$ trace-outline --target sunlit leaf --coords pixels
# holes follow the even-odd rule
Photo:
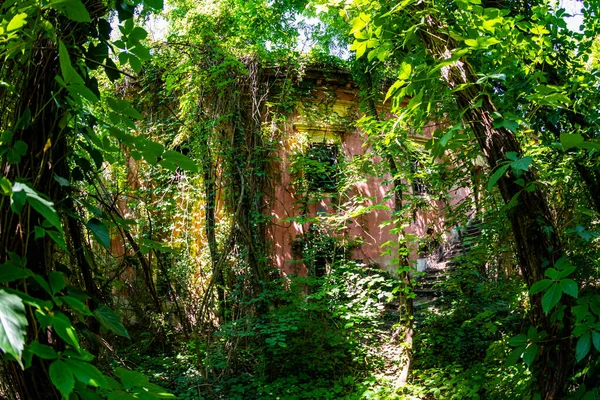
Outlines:
[[[94,366],[86,362],[81,361],[73,359],[66,359],[65,362],[70,369],[75,378],[82,383],[89,386],[102,387],[106,385],[106,380],[103,374]]]
[[[0,349],[5,353],[10,354],[20,361],[23,350],[25,344],[26,328],[28,324],[25,314],[25,308],[22,299],[17,295],[8,293],[0,288]]]
[[[27,23],[26,19],[28,14],[24,13],[19,13],[14,16],[8,24],[6,29],[8,33],[9,32],[20,29],[22,27]]]
[[[89,13],[84,5],[81,0],[51,0],[47,6],[56,9],[60,11],[70,19],[74,21],[81,22],[91,22],[91,19]]]

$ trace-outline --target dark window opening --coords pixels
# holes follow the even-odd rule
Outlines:
[[[312,143],[307,150],[306,155],[305,177],[308,183],[310,190],[318,191],[331,192],[337,191],[339,170],[338,159],[338,149],[337,145],[322,143]]]
[[[412,165],[412,171],[413,175],[412,184],[412,191],[413,195],[425,195],[427,192],[427,188],[423,180],[420,176],[422,175],[423,169],[420,162],[417,160],[415,160]]]

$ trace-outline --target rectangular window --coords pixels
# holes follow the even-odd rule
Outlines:
[[[338,159],[338,146],[333,144],[321,143],[311,143],[306,153],[305,178],[309,185],[309,189],[315,191],[332,192],[337,191],[339,170]]]
[[[421,178],[423,171],[421,164],[418,160],[415,160],[412,165],[412,171],[413,175],[412,184],[412,191],[413,195],[417,196],[421,196],[427,194],[427,188],[422,178]]]

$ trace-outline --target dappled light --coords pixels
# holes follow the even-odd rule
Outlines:
[[[590,400],[600,398],[600,140],[600,44],[599,3],[571,1],[512,2],[481,0],[424,1],[340,0],[50,0],[13,0],[0,3],[0,195],[0,399],[33,400],[58,399],[471,399]]]

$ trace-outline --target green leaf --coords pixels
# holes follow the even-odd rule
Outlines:
[[[489,182],[488,183],[488,190],[491,191],[494,186],[498,181],[506,172],[510,166],[509,164],[506,164],[501,166],[495,171],[491,177]]]
[[[12,355],[16,359],[20,361],[23,350],[25,344],[26,328],[28,324],[25,314],[25,308],[22,300],[19,296],[5,292],[4,290],[0,289],[0,348],[4,353]]]
[[[355,50],[356,52],[356,57],[357,59],[361,57],[365,52],[367,48],[367,41],[363,41],[355,40],[350,48],[350,50]]]
[[[141,72],[142,68],[142,63],[138,57],[132,54],[129,54],[128,57],[129,63],[132,69],[138,74]]]
[[[66,315],[57,312],[52,320],[52,325],[59,337],[61,337],[64,341],[72,346],[77,349],[81,348],[80,347],[78,337],[73,325]]]
[[[121,382],[126,389],[129,390],[135,387],[142,387],[149,383],[149,378],[140,373],[135,371],[128,370],[123,368],[115,368],[115,374],[120,378]]]
[[[58,355],[55,350],[51,347],[47,345],[41,344],[36,340],[35,340],[28,345],[28,349],[34,354],[41,358],[50,360],[58,358]]]
[[[27,21],[26,22],[27,14],[25,13],[19,13],[14,16],[8,24],[6,29],[7,31],[8,32],[16,30],[26,25]]]
[[[591,336],[590,332],[587,332],[579,338],[579,339],[576,346],[576,358],[577,362],[581,361],[589,352],[591,347]]]
[[[564,293],[576,298],[578,297],[578,286],[576,282],[574,280],[570,279],[561,279],[560,282],[561,289]]]
[[[535,343],[531,343],[526,349],[523,355],[523,359],[526,365],[531,366],[537,355],[538,351],[538,345]]]
[[[53,385],[57,388],[64,398],[69,398],[69,396],[72,392],[75,384],[73,375],[69,367],[66,363],[61,360],[56,360],[49,366],[49,375]]]
[[[122,324],[119,317],[113,310],[108,307],[104,305],[100,305],[94,312],[94,314],[103,327],[111,331],[120,336],[129,337],[128,332]]]
[[[85,315],[91,316],[92,314],[87,305],[80,300],[74,297],[70,296],[61,296],[60,299],[66,303],[70,308]]]
[[[553,281],[548,279],[544,279],[536,282],[531,286],[530,290],[530,294],[534,295],[542,291],[547,289],[553,282]]]
[[[514,134],[518,129],[519,125],[517,121],[502,119],[498,120],[495,120],[493,123],[494,128],[505,128],[513,132]]]
[[[567,266],[563,266],[558,272],[557,275],[557,279],[561,279],[566,277],[572,274],[577,268],[578,267],[574,266],[566,265]]]
[[[116,65],[112,59],[108,58],[106,60],[106,64],[104,68],[105,73],[111,82],[113,82],[116,80],[120,79],[121,75]]]
[[[25,142],[21,140],[17,140],[14,144],[13,146],[16,152],[21,156],[22,156],[26,155],[28,147],[28,146]]]
[[[545,313],[548,314],[560,300],[562,296],[562,290],[559,284],[555,283],[547,290],[542,299],[542,307]]]
[[[128,38],[129,39],[133,40],[138,41],[142,40],[146,38],[148,34],[146,30],[141,27],[134,27],[132,31],[129,33]]]
[[[193,160],[186,156],[176,151],[172,150],[167,150],[162,154],[162,158],[165,160],[173,163],[183,170],[194,172],[198,172],[198,166]]]
[[[35,281],[50,295],[52,295],[52,292],[48,283],[41,275],[35,274],[33,276]]]
[[[484,48],[500,43],[500,40],[497,39],[493,37],[489,37],[483,36],[477,38],[477,42],[479,46],[479,47]]]
[[[597,351],[600,351],[600,332],[596,331],[592,331],[592,338],[593,344]]]
[[[88,229],[92,232],[94,236],[101,245],[107,249],[110,249],[110,235],[107,228],[103,222],[96,218],[91,218],[86,225]]]
[[[162,10],[163,8],[163,0],[143,0],[143,4],[146,6],[155,10]]]
[[[514,347],[518,347],[523,346],[527,344],[528,340],[527,336],[524,334],[520,334],[511,338],[510,338],[508,342],[510,346]]]
[[[53,177],[58,184],[63,187],[68,187],[70,186],[70,182],[66,179],[55,174],[54,173]]]
[[[139,44],[134,47],[129,49],[129,51],[137,56],[140,61],[146,61],[150,59],[151,59],[151,54],[149,50],[144,46]]]
[[[16,181],[13,185],[13,197],[16,193],[23,192],[25,195],[29,204],[49,222],[61,232],[62,230],[59,217],[54,208],[54,204],[50,201],[45,199],[37,192],[35,190],[24,184]]]
[[[81,361],[73,359],[66,359],[65,362],[69,367],[71,371],[77,380],[89,386],[102,387],[106,385],[106,380],[103,374],[94,366],[86,362]]]
[[[59,62],[61,70],[62,75],[65,83],[67,84],[74,80],[77,74],[73,67],[71,63],[70,57],[67,49],[63,42],[59,40],[58,44],[59,46]]]
[[[64,234],[57,232],[53,230],[47,230],[46,232],[50,238],[64,250],[67,250]]]
[[[50,273],[49,278],[50,288],[52,289],[52,293],[53,295],[60,291],[61,290],[66,286],[66,281],[64,275],[60,272],[59,272],[54,271]]]
[[[57,10],[62,12],[66,17],[74,21],[81,22],[91,22],[91,19],[89,13],[84,5],[81,0],[51,0],[47,7],[53,8]]]
[[[525,346],[521,346],[512,350],[506,359],[505,364],[507,366],[511,366],[515,365],[518,360],[524,352],[525,350]]]
[[[10,196],[12,195],[12,183],[6,178],[1,176],[0,181],[0,191],[3,195]]]
[[[521,158],[511,163],[511,167],[515,169],[524,171],[528,171],[530,165],[532,161],[532,157],[528,156]]]
[[[129,393],[125,392],[121,390],[114,390],[109,393],[109,394],[107,398],[109,400],[138,400],[139,398]]]
[[[576,147],[585,141],[582,135],[578,134],[573,134],[561,133],[560,136],[560,141],[562,146],[565,151],[570,149],[571,148]]]
[[[63,357],[67,357],[72,358],[83,361],[91,361],[95,358],[93,354],[89,353],[87,350],[83,349],[75,350],[72,348],[67,348],[62,354]]]
[[[554,268],[547,268],[544,273],[546,274],[544,275],[554,280],[556,280],[560,279],[559,276],[559,272]]]
[[[0,282],[5,283],[11,282],[31,276],[31,271],[27,269],[20,268],[13,265],[9,265],[9,263],[5,263],[0,266]]]

